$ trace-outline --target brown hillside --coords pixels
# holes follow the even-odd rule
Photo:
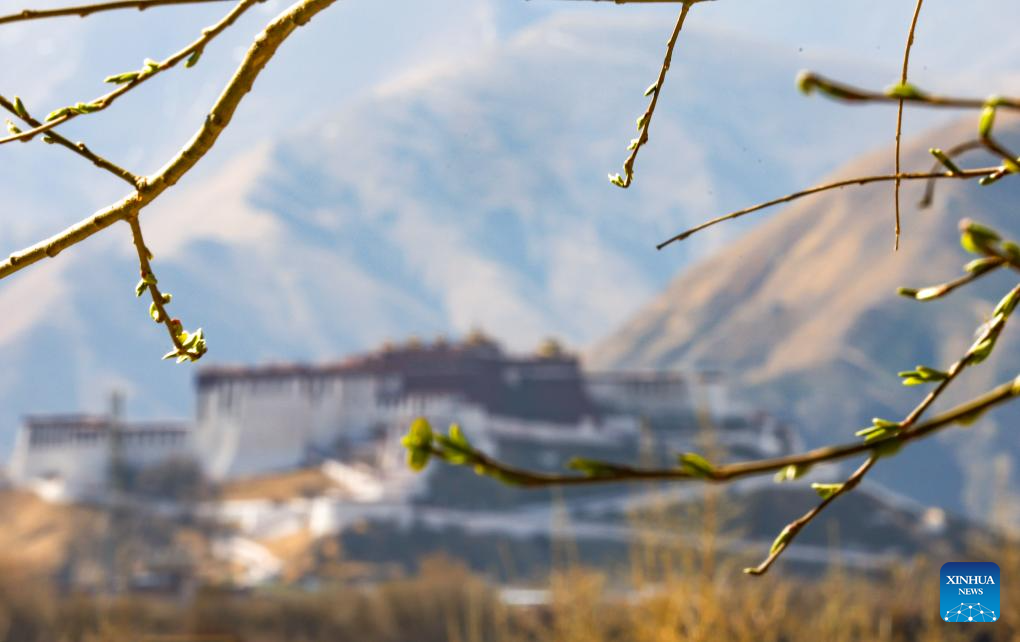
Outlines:
[[[917,210],[921,184],[907,185],[904,190],[904,235],[901,251],[892,252],[892,184],[847,188],[803,200],[789,207],[755,214],[766,220],[748,235],[680,275],[667,289],[614,333],[594,346],[586,356],[589,367],[668,368],[713,367],[729,373],[738,381],[734,395],[798,422],[809,442],[845,440],[874,416],[893,418],[908,411],[924,391],[901,386],[895,372],[921,364],[945,368],[969,347],[974,331],[998,300],[1016,281],[1015,275],[995,274],[941,302],[919,303],[895,295],[897,286],[926,286],[956,277],[970,257],[959,246],[957,224],[964,216],[989,224],[1012,238],[1020,238],[1020,181],[1007,179],[989,187],[946,181],[941,184],[931,208]],[[879,476],[917,497],[972,509],[988,505],[994,457],[1001,455],[1000,470],[1019,451],[1020,442],[1007,428],[1020,428],[1020,407],[1012,406],[995,413],[973,430],[913,449],[902,465],[885,465]],[[993,358],[967,373],[948,401],[958,401],[1020,372],[1020,328],[1008,328]],[[974,136],[975,121],[970,121],[929,134],[905,149],[906,168],[927,168],[932,161],[926,149],[933,144],[948,146]],[[892,149],[883,149],[839,170],[837,178],[890,172]],[[999,126],[1015,149],[1020,130],[1015,122]],[[989,159],[977,155],[967,162],[983,163]]]

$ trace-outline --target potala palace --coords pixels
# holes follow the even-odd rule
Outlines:
[[[652,440],[657,454],[693,449],[708,433],[714,447],[724,448],[730,457],[785,453],[794,446],[789,430],[768,415],[743,412],[727,401],[722,377],[711,374],[584,372],[575,356],[548,341],[532,355],[508,355],[495,341],[477,332],[458,343],[412,341],[332,363],[209,367],[198,370],[196,416],[192,422],[133,422],[111,415],[29,416],[21,426],[9,466],[9,476],[16,485],[43,487],[68,498],[101,499],[108,490],[110,469],[117,464],[138,467],[184,458],[198,462],[210,479],[226,481],[335,462],[369,471],[386,486],[404,493],[425,483],[406,472],[399,440],[414,416],[427,416],[435,426],[457,421],[476,444],[498,456],[545,468],[557,467],[571,454],[615,458],[640,456],[641,444]]]
[[[196,374],[196,413],[191,421],[127,421],[114,404],[106,415],[28,415],[21,424],[7,474],[16,491],[51,506],[71,502],[113,519],[151,525],[160,534],[135,535],[136,565],[119,572],[102,553],[69,556],[60,579],[65,588],[177,585],[179,579],[223,571],[233,586],[252,587],[298,577],[317,582],[317,569],[304,563],[333,545],[370,576],[440,550],[483,570],[507,546],[528,568],[542,570],[553,541],[574,541],[594,559],[624,559],[634,535],[630,517],[667,505],[688,511],[704,489],[690,485],[636,487],[614,484],[542,491],[509,487],[465,468],[434,463],[418,474],[409,469],[400,440],[415,417],[426,416],[437,428],[456,421],[476,447],[514,466],[559,471],[573,456],[652,466],[675,466],[678,452],[697,451],[718,462],[779,455],[801,448],[793,432],[770,415],[746,409],[728,397],[724,377],[711,373],[588,372],[553,341],[528,354],[509,354],[489,337],[475,333],[458,342],[407,342],[331,363],[204,367]],[[854,495],[861,504],[848,523],[842,560],[864,569],[888,565],[888,552],[867,553],[888,524],[901,524],[913,550],[921,550],[959,523],[867,484]],[[747,479],[728,487],[734,502],[768,506],[814,498],[813,490],[764,478]],[[748,536],[725,543],[727,554],[740,554],[753,544],[769,547],[775,528],[765,517]],[[830,554],[824,545],[801,544],[789,556],[800,565],[824,565]],[[180,553],[169,533],[206,542],[205,552]],[[114,550],[134,530],[112,528],[98,551]],[[659,537],[674,538],[676,533],[649,526]],[[829,479],[833,471],[817,469],[817,479]],[[201,492],[175,494],[198,483]]]

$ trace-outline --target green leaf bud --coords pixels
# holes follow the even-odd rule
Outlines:
[[[948,288],[946,285],[940,285],[936,286],[932,286],[923,288],[917,291],[914,298],[919,301],[925,301],[935,299],[941,297],[947,292]]]
[[[801,70],[796,77],[796,85],[799,91],[805,95],[810,95],[817,86],[816,76],[812,73],[806,70]]]
[[[860,430],[855,433],[856,436],[863,437],[866,443],[881,440],[899,434],[900,428],[900,423],[878,418],[873,418],[871,426]]]
[[[30,117],[24,104],[19,96],[14,96],[13,104],[15,112],[18,116],[24,120],[28,120]]]
[[[946,154],[941,149],[935,148],[931,148],[929,151],[949,172],[955,176],[962,175],[962,169]]]
[[[407,462],[409,467],[414,471],[419,472],[425,468],[430,460],[431,454],[428,450],[420,449],[413,449],[408,451],[407,456]]]
[[[770,548],[770,554],[774,555],[783,549],[789,542],[792,537],[792,527],[788,524],[776,538]]]
[[[972,274],[979,275],[1001,266],[1001,260],[996,257],[985,257],[972,260],[963,267],[965,271]],[[1005,248],[1005,244],[1003,244],[1004,250]]]
[[[795,480],[808,473],[812,466],[808,464],[791,464],[781,469],[775,474],[774,478],[776,482],[782,482]]]
[[[104,83],[119,84],[126,84],[135,81],[141,75],[136,71],[123,73],[109,76],[104,79]]]
[[[980,115],[978,128],[979,134],[982,138],[989,138],[994,127],[997,108],[997,105],[993,103],[986,103]]]
[[[706,478],[711,477],[714,473],[714,466],[706,459],[702,455],[693,452],[680,455],[679,462],[681,470],[695,477]]]
[[[199,61],[203,53],[203,49],[197,49],[189,55],[185,63],[185,68],[190,68],[196,65]]]
[[[1001,315],[1008,318],[1016,308],[1018,303],[1020,300],[1020,293],[1015,289],[1006,294],[999,302],[993,311],[993,317]]]
[[[824,500],[829,499],[841,491],[844,485],[841,483],[812,483],[811,488],[815,490],[818,495]]]
[[[72,112],[71,108],[68,107],[64,107],[53,111],[48,114],[45,120],[48,122],[64,117],[71,114]]]
[[[892,85],[886,88],[884,94],[890,97],[904,99],[923,99],[927,96],[915,86],[905,82]]]
[[[567,462],[567,467],[582,473],[586,476],[591,477],[610,477],[614,475],[618,469],[614,466],[605,462],[583,458],[575,457]]]
[[[972,345],[967,354],[969,364],[974,365],[980,364],[990,356],[995,346],[995,338],[991,337],[987,337],[978,340]]]
[[[1001,240],[1000,235],[994,230],[988,227],[975,222],[969,219],[965,219],[960,223],[961,235],[961,246],[970,253],[980,254],[984,252],[984,248]]]

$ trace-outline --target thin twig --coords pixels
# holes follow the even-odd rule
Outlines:
[[[1020,376],[971,401],[923,423],[918,423],[922,416],[968,366],[979,363],[987,357],[1002,331],[1020,295],[1019,283],[998,306],[995,318],[983,327],[977,339],[963,356],[942,373],[928,368],[926,381],[939,382],[900,422],[894,423],[876,419],[873,427],[858,432],[865,440],[847,444],[820,448],[798,454],[718,466],[693,453],[682,455],[678,468],[647,469],[594,460],[576,460],[570,464],[582,474],[558,474],[525,470],[507,465],[470,446],[458,428],[452,426],[448,436],[432,433],[427,424],[423,434],[414,424],[405,444],[409,449],[412,465],[423,466],[430,456],[455,464],[470,466],[480,473],[510,484],[526,487],[599,484],[613,482],[661,480],[714,482],[720,483],[746,476],[794,469],[794,478],[814,464],[839,460],[865,453],[868,458],[841,484],[821,485],[822,501],[786,526],[774,542],[767,557],[758,566],[745,569],[747,574],[760,575],[766,572],[806,526],[839,497],[853,490],[882,457],[893,454],[908,442],[928,435],[955,422],[971,421],[990,408],[1020,396]],[[990,272],[1006,263],[995,243],[979,242],[986,263],[978,275]],[[963,233],[972,234],[973,222],[966,220],[960,222]],[[917,376],[917,372],[905,372],[900,375],[906,379]]]
[[[33,20],[37,20],[71,16],[86,17],[95,13],[125,9],[135,9],[142,11],[152,7],[174,5],[199,4],[230,1],[232,0],[118,0],[118,1],[65,7],[50,9],[26,9],[16,13],[0,16],[0,25],[10,23]]]
[[[963,154],[975,150],[984,148],[984,144],[979,140],[973,140],[961,143],[943,152],[949,159],[955,159]],[[918,203],[918,207],[922,209],[929,207],[933,202],[936,183],[936,179],[930,179],[926,181],[925,188],[922,198]],[[944,164],[937,160],[932,165],[932,172],[937,171]]]
[[[756,567],[745,569],[747,574],[758,575],[765,573],[805,526],[811,522],[818,514],[839,497],[855,488],[879,459],[879,451],[875,451],[868,458],[836,491],[823,499],[820,503],[796,520],[788,524],[764,561]],[[913,433],[926,430],[925,426],[915,424],[919,419],[954,381],[958,375],[974,361],[973,347],[962,358],[957,361],[946,371],[945,376],[898,425],[897,434],[901,436],[900,444],[908,440]],[[982,336],[987,337],[999,334],[1006,323],[1006,315],[999,315],[997,321],[985,328]],[[1020,296],[1020,284],[1009,293],[1012,297]],[[1013,388],[1020,388],[1020,376],[1013,382]]]
[[[908,77],[909,61],[919,17],[924,0],[917,0],[910,26],[904,51],[900,84],[906,85]],[[903,120],[904,104],[903,98],[899,98],[897,116],[895,138],[895,174],[899,175],[901,171],[901,140]],[[895,219],[895,234],[894,249],[898,251],[901,231],[900,196],[901,178],[896,178],[894,185]]]
[[[605,483],[661,481],[680,481],[722,483],[746,477],[774,473],[791,466],[806,467],[825,462],[837,461],[863,454],[873,454],[890,447],[919,439],[1020,396],[1020,374],[1013,380],[1003,384],[984,394],[921,423],[917,423],[912,430],[869,442],[862,440],[843,444],[818,448],[795,454],[715,466],[706,474],[695,474],[680,468],[644,468],[606,464],[606,474],[593,475],[546,473],[517,468],[498,461],[479,451],[474,451],[465,465],[478,466],[495,472],[497,477],[518,486],[529,487],[592,485]],[[443,452],[434,446],[431,454],[441,458]]]
[[[1001,260],[1011,268],[1016,271],[1020,271],[1020,257],[1018,257],[1014,254],[1003,252],[997,248],[993,247],[988,247],[984,249],[988,254],[988,255]]]
[[[804,527],[817,517],[822,511],[839,497],[855,488],[878,460],[877,455],[871,455],[865,461],[835,492],[827,497],[799,518],[788,524],[784,529],[781,536],[782,540],[773,545],[768,556],[758,566],[744,569],[745,573],[752,575],[762,575],[768,571],[774,563],[788,547]]]
[[[199,359],[202,355],[202,351],[190,349],[183,344],[180,337],[183,329],[179,320],[171,318],[165,307],[168,302],[159,287],[151,266],[151,253],[144,240],[138,214],[135,212],[128,215],[126,219],[131,229],[133,243],[138,257],[140,274],[143,282],[148,281],[146,288],[150,295],[155,312],[153,319],[165,327],[175,349],[175,356],[185,356],[193,360]]]
[[[1009,263],[1007,259],[999,257],[991,257],[984,269],[971,271],[956,279],[934,286],[927,287],[922,291],[901,289],[901,293],[923,300],[942,298],[950,294],[959,288],[996,271]]]
[[[898,103],[901,99],[906,102],[934,108],[981,109],[987,105],[988,99],[948,96],[920,92],[904,95],[896,95],[869,90],[837,81],[813,72],[801,73],[798,81],[803,91],[818,89],[831,98],[849,103],[880,102]],[[995,96],[996,105],[1001,108],[1020,110],[1020,98]]]
[[[645,112],[638,120],[639,136],[632,141],[630,153],[624,163],[624,175],[611,177],[611,181],[618,186],[625,189],[629,187],[633,180],[633,168],[640,148],[648,142],[650,126],[658,100],[671,64],[672,57],[675,46],[690,8],[698,0],[685,0],[667,44],[666,52],[656,81],[648,90],[651,96],[650,100]]]
[[[841,180],[816,186],[796,192],[712,219],[689,229],[655,246],[660,250],[674,242],[681,241],[702,230],[720,223],[734,219],[777,205],[793,201],[810,195],[854,185],[864,185],[877,182],[893,181],[898,178],[902,180],[971,179],[983,177],[998,171],[1000,167],[988,167],[965,170],[958,173],[948,172],[925,172],[867,176]]]
[[[1002,159],[1006,163],[1007,169],[1010,164],[1017,166],[1017,156],[1010,151],[1001,143],[989,134],[980,138],[982,145],[991,152]]]
[[[132,80],[119,84],[117,88],[93,100],[88,106],[88,114],[104,110],[112,104],[121,96],[137,87],[154,76],[196,55],[200,55],[206,45],[236,21],[243,13],[263,0],[241,0],[224,18],[214,25],[203,30],[201,36],[185,48],[172,55],[145,72],[137,74]],[[0,139],[0,145],[20,140],[26,140],[77,117],[79,112],[65,110],[64,113],[30,130]]]
[[[75,143],[64,137],[54,130],[50,130],[45,136],[49,137],[53,143],[60,145],[85,158],[98,167],[113,174],[136,188],[140,185],[140,177],[103,157],[94,153],[82,142]],[[41,123],[24,110],[20,112],[12,102],[0,94],[0,106],[32,127],[39,127]]]

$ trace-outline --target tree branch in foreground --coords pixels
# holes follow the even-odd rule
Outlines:
[[[925,422],[920,422],[923,415],[967,367],[980,364],[990,356],[1009,318],[1020,303],[1020,283],[994,307],[991,320],[978,329],[977,338],[963,356],[944,371],[922,365],[899,374],[906,386],[936,384],[901,422],[875,418],[872,425],[856,432],[864,441],[820,448],[798,454],[716,466],[698,453],[680,454],[677,468],[657,469],[637,468],[598,460],[574,459],[568,465],[580,474],[558,474],[525,470],[505,464],[474,448],[457,425],[450,426],[448,434],[435,433],[425,418],[416,419],[402,442],[408,450],[408,464],[419,471],[434,457],[451,464],[471,466],[476,472],[509,484],[527,487],[655,480],[725,482],[746,476],[775,472],[777,481],[797,479],[813,465],[865,454],[867,458],[843,483],[811,484],[821,498],[820,503],[785,527],[773,543],[765,560],[744,572],[755,575],[764,574],[805,527],[838,497],[853,490],[881,458],[896,454],[904,444],[926,436],[955,423],[971,423],[990,408],[1020,396],[1020,376],[977,398]],[[919,290],[901,288],[899,293],[921,301],[942,298],[959,287],[993,271],[1009,266],[1020,272],[1020,245],[1002,239],[994,230],[966,219],[960,222],[961,243],[966,250],[982,256],[964,266],[967,276],[948,283]]]
[[[928,151],[936,158],[930,171],[935,172],[941,167],[958,171],[953,160],[968,152],[984,148],[982,141],[978,140],[970,140],[956,145],[944,151],[938,148],[932,148]],[[926,180],[924,193],[918,204],[919,208],[924,209],[930,207],[933,202],[937,180],[933,179]]]
[[[118,221],[125,220],[136,220],[142,210],[193,168],[213,146],[221,133],[227,126],[244,96],[251,90],[257,76],[276,53],[281,44],[299,27],[305,24],[321,11],[333,4],[337,0],[301,0],[290,7],[268,24],[257,36],[237,69],[214,104],[202,125],[187,144],[155,174],[140,180],[136,191],[57,234],[36,244],[13,253],[0,264],[0,280],[47,257],[54,257],[65,249],[81,242]],[[148,254],[137,243],[142,274],[152,272],[147,267]],[[182,344],[179,335],[170,331],[175,349],[179,351]],[[160,308],[160,322],[171,323],[167,314]],[[158,289],[151,288],[152,296],[157,297]],[[160,295],[157,308],[164,303]],[[250,3],[245,0],[239,7]]]
[[[907,39],[904,49],[902,68],[900,81],[900,85],[907,85],[910,55],[914,41],[916,29],[924,0],[917,0],[915,8],[909,28]],[[894,173],[898,176],[901,172],[901,142],[904,107],[904,99],[900,96],[898,104],[895,138],[895,162]],[[900,195],[901,179],[897,178],[894,184],[895,224],[895,234],[894,249],[898,250],[899,246],[901,229],[900,202]]]
[[[661,250],[672,243],[684,240],[696,233],[712,226],[781,204],[791,202],[804,197],[849,186],[858,186],[872,183],[893,181],[897,179],[904,180],[972,179],[977,179],[994,174],[1000,168],[996,167],[980,168],[956,171],[907,173],[858,177],[822,184],[767,201],[711,219],[676,235],[657,245],[656,249]]]
[[[109,76],[104,82],[116,84],[117,88],[87,103],[79,102],[72,106],[63,107],[53,111],[46,117],[46,122],[29,130],[0,139],[0,145],[22,140],[28,140],[37,135],[75,118],[80,115],[102,111],[111,105],[121,96],[158,74],[171,68],[185,60],[185,67],[191,67],[198,62],[207,44],[229,27],[246,11],[263,0],[241,0],[226,16],[213,26],[203,29],[200,37],[186,47],[162,61],[146,60],[142,69]]]
[[[96,166],[112,174],[136,188],[140,185],[140,177],[101,156],[94,153],[82,142],[73,143],[52,129],[48,134],[43,137],[44,142],[60,145],[90,161]],[[43,124],[31,116],[20,99],[16,95],[13,103],[0,94],[0,106],[26,123],[31,127],[38,127]],[[22,133],[11,121],[7,120],[8,131],[13,134]]]
[[[720,223],[813,194],[842,187],[891,180],[898,186],[903,180],[929,180],[922,204],[927,205],[931,192],[931,181],[944,178],[977,179],[981,185],[988,185],[1011,173],[1020,173],[1020,160],[991,137],[998,108],[1020,109],[1020,99],[994,96],[984,100],[941,96],[927,93],[905,82],[890,87],[883,93],[866,90],[832,80],[810,72],[802,72],[797,79],[798,86],[805,95],[817,91],[831,98],[849,103],[894,102],[900,105],[907,101],[930,107],[965,108],[982,109],[979,124],[979,143],[1003,159],[1003,165],[998,167],[962,170],[952,162],[952,153],[947,155],[935,147],[931,152],[947,171],[923,173],[902,173],[897,170],[894,174],[863,177],[825,184],[797,192],[712,219],[676,235],[657,245],[660,250],[672,243],[683,240],[697,232]],[[953,148],[956,154],[976,148],[971,142]],[[897,222],[899,200],[897,191]]]
[[[645,96],[651,97],[645,112],[637,119],[637,125],[639,136],[631,141],[629,147],[630,153],[623,165],[624,175],[612,174],[608,177],[611,183],[625,189],[629,187],[633,180],[633,171],[638,152],[642,146],[648,142],[650,126],[667,73],[670,67],[673,53],[677,40],[682,29],[691,6],[700,0],[685,0],[683,4],[675,25],[667,44],[666,52],[656,81],[645,92]]]
[[[165,307],[172,301],[172,294],[160,292],[158,281],[151,267],[152,254],[145,243],[137,213],[134,213],[126,219],[130,226],[133,240],[138,256],[141,277],[136,289],[136,296],[141,297],[147,290],[150,294],[152,302],[149,309],[150,317],[157,323],[164,325],[174,346],[173,350],[164,355],[163,359],[176,358],[178,363],[186,361],[197,361],[208,350],[201,327],[192,334],[185,330],[179,319],[171,318]]]
[[[989,355],[1009,316],[1020,300],[1020,284],[1007,295],[996,309],[994,320],[982,328],[978,338],[964,356],[944,372],[921,366],[914,370],[899,373],[907,386],[938,382],[937,386],[899,423],[873,419],[873,426],[857,432],[867,440],[880,439],[890,434],[910,435],[920,429],[915,424],[924,413],[967,366],[981,363]],[[890,449],[871,453],[867,459],[847,480],[840,484],[811,484],[822,498],[821,502],[799,518],[789,523],[781,532],[771,546],[768,556],[758,566],[744,569],[745,574],[764,575],[804,527],[840,496],[853,490],[883,455],[894,454],[903,443],[899,442]],[[960,422],[971,423],[983,412],[978,410],[977,414],[968,415]],[[1013,388],[1020,387],[1020,376],[1013,382]]]
[[[892,85],[883,92],[879,92],[861,88],[834,80],[820,74],[805,71],[799,74],[797,80],[798,87],[804,94],[809,94],[816,90],[830,98],[849,103],[882,102],[897,103],[901,100],[907,103],[916,103],[927,107],[967,109],[982,109],[992,102],[997,107],[1020,111],[1020,98],[993,96],[986,99],[980,99],[968,97],[950,96],[928,93],[910,84]]]
[[[498,461],[471,446],[456,424],[451,426],[452,436],[435,432],[424,418],[416,419],[403,442],[411,458],[420,453],[417,461],[412,461],[412,467],[419,470],[433,457],[453,464],[473,467],[478,473],[515,486],[534,488],[553,486],[576,486],[623,482],[680,481],[721,483],[758,475],[783,472],[789,468],[805,469],[820,463],[836,461],[863,454],[881,453],[908,442],[923,438],[956,423],[965,423],[993,408],[1020,396],[1020,373],[1014,380],[1004,383],[984,394],[914,426],[909,432],[888,435],[870,442],[860,441],[819,448],[792,455],[720,465],[713,465],[694,453],[681,454],[678,468],[643,468],[598,461],[575,459],[568,464],[579,474],[545,473],[518,468]]]
[[[88,4],[49,9],[25,9],[15,13],[0,16],[0,25],[17,22],[75,16],[82,18],[101,12],[126,9],[135,9],[141,11],[152,7],[176,5],[199,4],[230,1],[231,0],[119,0],[117,1]]]

